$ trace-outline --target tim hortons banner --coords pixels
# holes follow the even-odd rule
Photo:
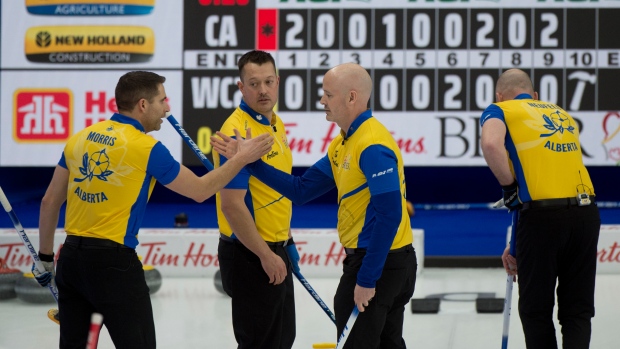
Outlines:
[[[602,225],[599,237],[597,257],[598,262],[597,267],[597,273],[604,273],[615,274],[620,273],[620,225]]]
[[[219,240],[219,231],[215,229],[141,229],[139,235],[140,243],[136,250],[144,265],[151,265],[160,271],[164,277],[212,277],[219,267],[217,252],[217,248]],[[292,233],[300,256],[300,267],[302,274],[306,277],[339,277],[342,273],[342,263],[346,255],[340,243],[335,229],[293,229]],[[15,229],[0,229],[0,258],[6,261],[10,268],[16,268],[26,272],[31,270],[32,260]],[[418,274],[423,269],[424,253],[424,231],[419,229],[413,229],[414,237],[414,247],[416,251],[418,262]],[[58,229],[55,234],[54,249],[57,257],[66,237],[65,231]],[[26,229],[26,234],[38,251],[38,231],[34,229]]]

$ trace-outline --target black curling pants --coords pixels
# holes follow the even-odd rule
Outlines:
[[[288,349],[292,348],[296,333],[294,293],[294,285],[288,256],[283,245],[271,245],[270,248],[283,259],[284,263],[289,266],[287,275],[284,282],[275,286],[269,283],[269,279],[263,269],[259,258],[240,242],[230,242],[220,239],[218,250],[218,256],[222,278],[223,289],[232,297],[232,313],[234,333],[239,349]]]
[[[375,295],[364,312],[360,313],[343,348],[348,349],[404,349],[406,346],[402,336],[405,307],[409,302],[414,292],[416,278],[417,262],[415,251],[410,244],[404,251],[388,254],[381,276],[376,284]],[[354,307],[354,291],[357,281],[357,274],[361,266],[365,253],[356,253],[347,255],[343,263],[343,272],[334,299],[334,307],[337,325],[337,334],[339,338]]]
[[[103,315],[103,324],[107,329],[116,348],[121,349],[149,349],[156,348],[156,336],[150,297],[142,266],[134,249],[128,248],[103,248],[92,246],[77,246],[64,243],[58,259],[56,281],[59,293],[60,349],[82,349],[86,347],[92,312],[97,312]]]
[[[589,348],[591,333],[591,319],[595,313],[594,298],[597,246],[601,221],[598,209],[594,203],[588,206],[567,206],[523,209],[520,213],[520,218],[516,234],[516,256],[518,268],[519,300],[519,312],[528,349],[544,349],[557,348],[556,334],[553,322],[553,310],[555,303],[554,293],[557,279],[558,319],[562,329],[563,349],[576,349]]]

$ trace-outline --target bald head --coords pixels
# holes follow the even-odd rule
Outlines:
[[[348,130],[352,122],[360,115],[368,109],[368,104],[372,89],[372,81],[367,71],[358,64],[346,63],[337,66],[329,70],[323,77],[323,95],[320,102],[325,108],[327,120],[338,124],[344,130]]]
[[[519,69],[509,69],[500,75],[496,87],[496,92],[498,101],[508,100],[513,99],[520,94],[525,93],[535,96],[533,85],[527,73]]]
[[[346,94],[354,90],[357,95],[357,98],[365,110],[371,95],[372,87],[372,81],[370,76],[366,70],[358,64],[352,63],[346,63],[337,66],[331,69],[326,74],[326,78],[328,74],[333,78],[337,89]]]

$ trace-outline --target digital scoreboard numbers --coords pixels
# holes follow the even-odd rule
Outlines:
[[[615,24],[620,14],[619,8],[416,8],[396,9],[368,8],[353,9],[348,7],[337,9],[330,8],[280,9],[278,17],[279,39],[275,54],[281,78],[280,111],[315,111],[323,109],[320,104],[322,75],[330,68],[344,62],[357,62],[369,70],[375,85],[371,106],[374,110],[399,112],[480,111],[495,100],[494,89],[499,74],[506,69],[519,68],[529,73],[541,98],[563,106],[570,111],[620,109],[620,101],[611,91],[620,74],[620,41]]]
[[[323,152],[321,144],[332,136],[330,127],[302,119],[306,114],[315,115],[324,111],[321,103],[323,78],[328,69],[345,62],[355,62],[366,68],[373,80],[374,87],[369,106],[394,129],[396,141],[417,146],[403,147],[406,165],[483,165],[479,144],[479,118],[482,110],[495,101],[495,86],[500,73],[511,68],[524,69],[531,77],[539,98],[562,106],[588,128],[586,146],[598,164],[606,164],[608,155],[596,152],[602,141],[611,149],[614,120],[604,116],[620,111],[620,102],[615,87],[620,78],[620,36],[616,25],[620,14],[620,3],[596,0],[500,0],[492,5],[483,0],[372,0],[368,1],[336,0],[198,0],[184,2],[183,124],[205,155],[211,153],[209,138],[222,124],[239,102],[237,61],[242,54],[253,49],[269,51],[275,59],[280,79],[278,112],[290,125],[291,144],[298,145],[295,156],[303,165],[312,164]],[[185,164],[200,165],[189,150],[184,150],[183,159]],[[305,127],[303,135],[296,127]]]

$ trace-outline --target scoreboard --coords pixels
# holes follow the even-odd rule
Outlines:
[[[522,68],[531,74],[543,99],[562,105],[571,110],[593,110],[604,109],[619,109],[620,101],[611,94],[594,97],[598,89],[613,88],[620,59],[620,35],[599,35],[615,27],[620,9],[499,9],[399,9],[279,10],[279,24],[280,32],[276,54],[282,82],[280,111],[321,110],[316,102],[320,97],[315,85],[327,69],[343,62],[354,62],[368,68],[376,84],[371,107],[378,111],[404,111],[482,110],[494,101],[494,82],[501,71],[508,68]],[[309,93],[303,94],[303,81],[309,81]],[[289,96],[290,89],[300,92]],[[599,74],[603,84],[596,84]]]
[[[322,77],[329,68],[344,62],[355,62],[366,68],[373,79],[374,89],[369,106],[401,142],[406,165],[483,165],[477,122],[481,111],[495,101],[494,86],[501,72],[510,68],[520,68],[530,74],[540,99],[561,105],[579,120],[586,161],[591,163],[620,161],[614,138],[620,105],[615,87],[620,78],[620,35],[616,24],[620,14],[620,3],[609,1],[564,1],[504,0],[491,4],[487,1],[411,1],[391,0],[375,1],[207,0],[186,3],[185,15],[184,88],[184,124],[204,147],[203,151],[210,152],[204,138],[217,130],[241,98],[236,85],[238,78],[236,62],[240,55],[251,49],[269,50],[276,60],[280,81],[278,113],[289,125],[297,165],[310,165],[324,154],[324,142],[334,134],[321,111]],[[183,159],[190,163],[190,154],[187,150]]]
[[[273,54],[280,79],[277,112],[284,122],[295,166],[309,166],[325,155],[328,144],[340,131],[336,125],[327,121],[321,103],[323,75],[331,68],[345,62],[356,62],[368,70],[374,84],[369,107],[395,138],[406,166],[486,166],[480,146],[480,113],[495,100],[494,88],[499,75],[508,68],[521,68],[530,75],[541,99],[563,106],[575,119],[580,132],[581,148],[586,166],[620,166],[620,99],[615,89],[620,79],[620,0],[195,0],[173,1],[137,0],[91,0],[78,4],[78,0],[17,0],[0,2],[0,151],[0,166],[52,166],[71,134],[105,118],[115,111],[114,87],[119,76],[129,70],[146,70],[158,72],[167,78],[165,86],[172,112],[207,157],[211,156],[210,138],[240,103],[238,58],[256,48]],[[172,127],[167,125],[153,135],[167,146],[175,158],[190,166],[202,165],[189,148],[185,147]]]

